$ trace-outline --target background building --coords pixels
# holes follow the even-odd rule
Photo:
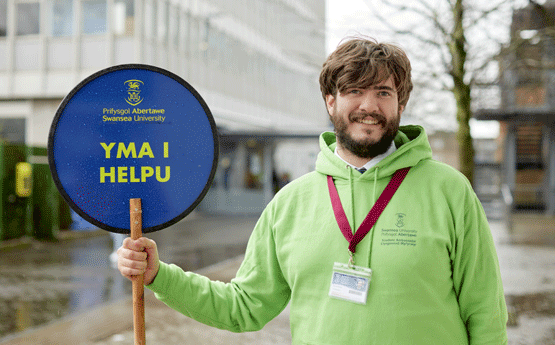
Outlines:
[[[526,7],[515,11],[511,27],[511,44],[500,54],[502,103],[500,109],[482,109],[477,114],[477,119],[488,120],[499,120],[501,124],[501,133],[504,145],[504,182],[513,195],[514,205],[516,209],[541,210],[555,216],[555,39],[555,2],[551,0],[542,5],[532,2]]]
[[[140,63],[154,65],[176,73],[192,85],[204,98],[215,118],[221,137],[221,160],[214,186],[201,205],[207,211],[246,213],[259,212],[272,196],[283,175],[294,177],[308,171],[313,164],[316,136],[329,125],[318,84],[318,75],[325,56],[325,0],[36,0],[0,0],[0,136],[3,141],[37,147],[46,147],[50,124],[63,97],[82,80],[97,71],[117,64]],[[289,138],[309,138],[310,142],[302,141],[295,152],[300,165],[292,165],[288,160],[275,162],[275,152]],[[36,164],[46,164],[44,157],[32,156],[27,159]]]
[[[514,234],[537,232],[537,236],[545,238],[549,243],[555,228],[555,163],[555,1],[548,0],[542,5],[530,0],[529,5],[514,12],[511,27],[511,41],[509,46],[500,53],[500,85],[502,100],[500,109],[482,109],[475,114],[478,120],[497,120],[501,122],[500,133],[503,168],[503,182],[506,202],[510,208],[511,224]]]

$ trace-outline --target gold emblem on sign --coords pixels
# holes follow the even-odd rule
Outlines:
[[[124,82],[124,83],[127,87],[128,97],[126,98],[126,102],[131,105],[135,106],[141,103],[143,99],[144,98],[140,96],[140,91],[141,93],[140,87],[145,84],[142,81],[138,80],[129,80]]]

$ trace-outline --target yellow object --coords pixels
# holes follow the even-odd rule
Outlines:
[[[16,195],[20,197],[27,197],[31,195],[32,189],[32,167],[30,163],[24,162],[20,162],[16,164]]]

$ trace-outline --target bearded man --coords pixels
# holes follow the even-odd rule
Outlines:
[[[342,43],[325,61],[320,78],[322,95],[335,130],[321,134],[316,170],[288,184],[276,195],[263,212],[250,238],[244,260],[235,278],[226,285],[159,261],[155,242],[145,238],[136,240],[126,239],[118,251],[120,272],[130,279],[143,273],[145,285],[169,306],[203,323],[236,332],[259,330],[290,303],[290,322],[293,344],[360,344],[393,345],[506,344],[506,308],[497,257],[490,230],[482,207],[466,178],[454,169],[434,160],[424,129],[419,126],[399,126],[401,115],[407,104],[412,87],[410,62],[403,50],[396,46],[365,38],[353,38]]]

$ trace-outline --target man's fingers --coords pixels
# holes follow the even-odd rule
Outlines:
[[[142,237],[136,240],[134,240],[128,237],[129,238],[124,239],[122,246],[123,247],[131,250],[138,251],[143,251],[147,250],[154,249],[156,248],[156,244],[154,241],[144,237]]]
[[[144,274],[144,270],[135,269],[128,267],[124,266],[120,266],[119,269],[121,274],[129,278],[133,276],[139,276],[143,274]]]
[[[122,244],[122,247],[132,250],[137,251],[144,251],[144,245],[142,240],[141,242],[141,239],[134,240],[129,237],[128,237],[126,238],[125,238]]]
[[[120,267],[119,270],[122,275],[127,278],[131,280],[133,280],[140,276],[144,274],[144,271],[137,270],[128,268],[129,267]]]
[[[118,269],[124,276],[129,277],[141,275],[145,273],[147,266],[147,261],[141,261],[131,260],[121,257],[118,261]]]
[[[135,280],[137,276],[144,274],[145,279],[145,283],[150,284],[156,275],[159,267],[158,254],[156,244],[153,240],[143,237],[136,240],[129,238],[124,239],[122,246],[117,250],[118,258],[118,269],[122,275],[131,280]]]
[[[121,257],[120,262],[121,266],[137,270],[142,270],[142,271],[146,270],[147,265],[147,261],[145,260],[132,260],[125,258]]]
[[[118,256],[125,259],[137,261],[146,261],[147,257],[147,253],[143,251],[138,251],[122,247],[120,247],[117,252]]]
[[[143,251],[138,251],[132,248],[140,248],[140,246],[136,246],[133,240],[127,241],[124,240],[124,245],[118,249],[118,268],[122,275],[123,275],[130,279],[133,279],[133,276],[138,276],[144,274],[146,270],[147,266],[147,253]]]

